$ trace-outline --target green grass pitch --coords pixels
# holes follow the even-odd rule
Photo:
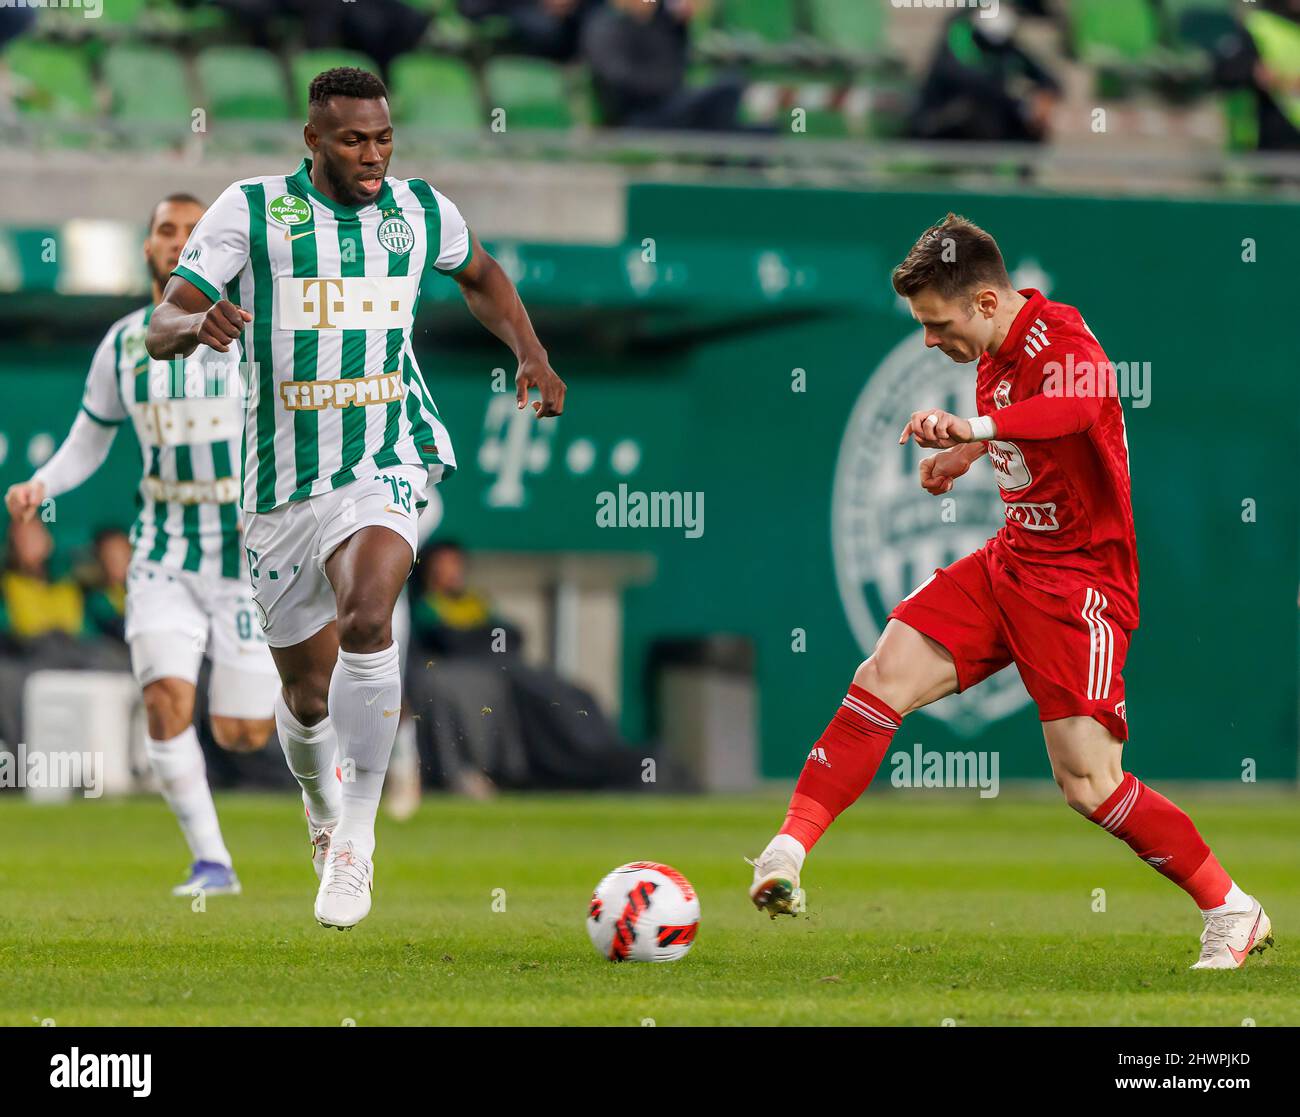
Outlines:
[[[403,825],[380,819],[375,910],[351,933],[322,929],[311,916],[316,884],[296,799],[225,794],[217,801],[245,894],[208,899],[205,912],[168,895],[187,859],[178,831],[160,798],[34,806],[9,795],[0,804],[0,1025],[285,1025],[726,1024],[1187,1025],[1300,1025],[1300,970],[1292,944],[1300,913],[1296,871],[1300,818],[1294,797],[1259,789],[1227,799],[1196,792],[1178,796],[1240,884],[1260,896],[1271,916],[1279,945],[1237,972],[1189,973],[1202,924],[1188,899],[1116,842],[1051,798],[1010,796],[982,802],[971,793],[870,794],[842,817],[807,866],[808,914],[772,922],[749,907],[744,854],[756,855],[783,813],[784,795],[722,798],[508,796],[484,805],[433,797]],[[583,924],[589,892],[607,869],[638,858],[667,861],[689,876],[702,896],[702,928],[691,955],[674,965],[611,965],[592,951]],[[1105,889],[1105,911],[1094,911],[1096,889]]]

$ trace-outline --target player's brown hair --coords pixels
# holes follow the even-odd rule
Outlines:
[[[187,203],[196,205],[203,208],[205,204],[193,194],[186,192],[176,192],[168,195],[156,202],[150,214],[148,225],[148,230],[151,234],[157,221],[158,210],[165,204],[172,203]]]
[[[945,219],[926,230],[892,273],[892,283],[896,292],[903,297],[910,297],[929,287],[946,298],[967,294],[982,286],[1009,289],[1012,285],[1001,252],[993,236],[964,217],[950,212]]]

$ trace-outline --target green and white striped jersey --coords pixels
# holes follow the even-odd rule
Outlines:
[[[83,396],[82,409],[91,420],[110,427],[131,419],[141,448],[144,468],[139,488],[140,510],[131,531],[135,557],[160,563],[169,568],[240,579],[244,572],[239,526],[237,466],[244,419],[237,353],[220,354],[202,345],[187,359],[168,362],[152,361],[145,350],[145,335],[153,308],[149,305],[127,315],[112,326],[94,354]]]
[[[317,192],[310,182],[310,161],[306,159],[294,174],[241,180],[225,190],[194,229],[175,271],[215,301],[223,296],[252,314],[241,341],[247,392],[243,458],[242,506],[246,512],[267,512],[283,504],[340,488],[365,472],[405,464],[428,467],[433,482],[451,474],[455,467],[454,451],[414,356],[411,334],[422,279],[431,270],[453,275],[470,263],[472,238],[457,207],[424,180],[387,178],[375,202],[345,207]]]

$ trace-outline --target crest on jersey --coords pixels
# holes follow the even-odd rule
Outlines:
[[[1000,409],[1009,406],[1011,402],[1010,398],[1011,386],[1010,382],[1006,380],[1001,380],[992,393],[995,406]]]
[[[935,498],[921,490],[918,480],[918,461],[932,451],[897,445],[898,433],[915,410],[934,407],[959,415],[976,413],[974,367],[955,364],[936,350],[926,350],[919,331],[908,336],[884,357],[854,403],[842,438],[834,476],[831,510],[831,532],[836,579],[847,621],[864,655],[870,654],[894,605],[942,567],[981,547],[1006,518],[991,468],[978,461],[948,497]],[[1030,700],[1015,670],[1005,670],[961,694],[952,695],[924,709],[955,732],[970,735],[1026,706]],[[943,520],[944,500],[954,500],[955,523]]]
[[[304,225],[312,219],[311,207],[305,199],[292,194],[283,194],[269,201],[267,208],[267,216],[273,221],[283,226],[292,228]]]
[[[409,223],[400,214],[388,217],[378,226],[377,235],[380,244],[389,252],[400,255],[409,252],[414,244],[414,233]]]

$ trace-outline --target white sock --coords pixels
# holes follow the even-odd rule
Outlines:
[[[771,850],[778,850],[788,853],[794,858],[797,869],[801,872],[807,853],[802,844],[789,834],[778,834],[769,843],[764,852]]]
[[[274,706],[277,734],[289,768],[302,789],[303,803],[312,822],[318,826],[337,821],[341,811],[341,792],[337,771],[338,742],[331,719],[327,717],[311,727],[304,726],[296,719],[285,703],[282,691],[277,691]]]
[[[1230,912],[1246,912],[1252,909],[1253,898],[1238,887],[1233,881],[1225,897],[1224,903],[1211,909],[1202,909],[1204,914],[1220,914]]]
[[[196,731],[191,725],[172,739],[158,741],[147,735],[147,752],[152,769],[159,779],[163,796],[175,815],[194,859],[231,865],[231,857],[223,841],[206,774],[206,765]]]
[[[385,776],[400,719],[401,693],[400,658],[396,642],[387,649],[376,653],[351,653],[340,649],[329,687],[329,712],[337,733],[343,772],[341,817],[332,841],[333,847],[350,840],[358,854],[371,859],[375,844],[374,825]]]

